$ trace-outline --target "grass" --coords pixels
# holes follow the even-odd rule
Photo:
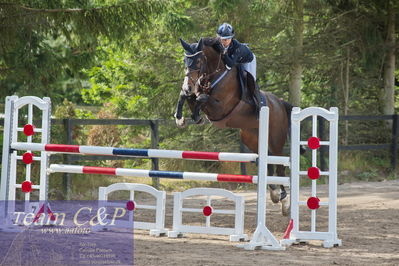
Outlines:
[[[368,151],[353,151],[349,152],[340,152],[339,171],[339,183],[345,183],[357,181],[379,181],[396,179],[396,173],[393,172],[390,165],[390,159],[386,152]]]

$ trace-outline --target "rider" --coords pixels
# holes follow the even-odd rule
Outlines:
[[[220,40],[223,55],[224,53],[223,59],[227,69],[229,70],[237,64],[242,64],[244,70],[250,73],[256,82],[256,58],[247,45],[239,42],[238,40],[234,39],[234,29],[231,25],[227,23],[223,23],[218,27],[217,31],[217,35]],[[257,87],[254,92],[255,99],[255,103],[259,110],[260,100],[260,96]]]

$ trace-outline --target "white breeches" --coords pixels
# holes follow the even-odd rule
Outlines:
[[[243,64],[243,68],[253,76],[256,82],[256,58],[254,53],[253,57],[254,57],[252,61],[248,63]]]

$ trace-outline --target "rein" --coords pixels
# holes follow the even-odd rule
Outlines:
[[[203,90],[203,92],[209,95],[211,93],[212,89],[216,87],[219,82],[227,75],[228,71],[227,69],[215,80],[212,83],[210,79],[221,71],[220,66],[222,54],[220,52],[218,63],[215,71],[209,74],[204,73],[204,74],[199,77],[197,81],[198,82],[198,86]],[[206,61],[204,65],[206,66],[207,64],[207,58],[204,54],[205,61]]]
[[[204,93],[209,94],[214,87],[227,75],[228,71],[227,68],[215,81],[211,82],[210,79],[211,77],[217,74],[221,71],[220,66],[221,61],[222,53],[220,53],[218,63],[215,71],[209,74],[206,74],[204,67],[207,66],[207,58],[204,54],[205,61],[204,65],[203,63],[200,69],[195,69],[190,71],[186,73],[186,75],[194,84],[198,84],[199,87]],[[196,81],[191,77],[191,74],[196,72],[203,73]],[[203,51],[199,51],[193,54],[185,54],[186,57],[191,58],[203,53]],[[206,84],[201,84],[204,83]]]

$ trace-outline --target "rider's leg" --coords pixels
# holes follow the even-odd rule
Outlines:
[[[256,82],[256,57],[254,54],[254,59],[250,62],[248,63],[243,65],[244,69],[252,76],[254,80],[252,81],[256,84],[254,84],[255,87],[253,91],[253,97],[257,115],[259,112],[262,104],[261,102],[261,98],[260,94],[259,87]]]

